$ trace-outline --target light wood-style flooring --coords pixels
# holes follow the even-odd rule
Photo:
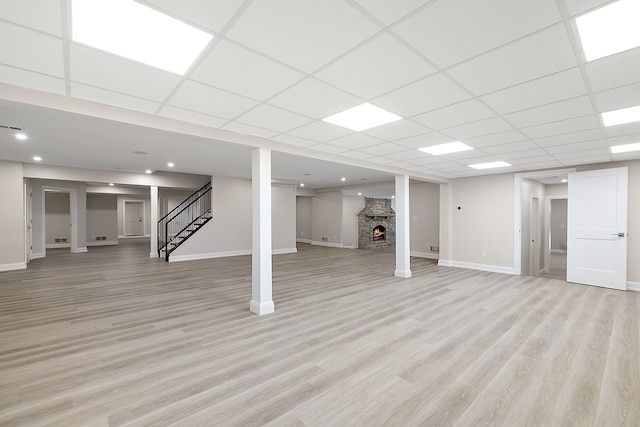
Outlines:
[[[250,313],[250,256],[167,264],[148,257],[148,243],[132,240],[115,247],[92,248],[85,255],[51,251],[46,259],[34,260],[27,270],[0,273],[0,426],[55,426],[266,426],[640,426],[640,293],[607,290],[538,277],[513,276],[436,266],[434,261],[412,258],[412,279],[394,278],[394,251],[385,250],[347,250],[300,244],[298,253],[273,256],[275,313],[261,317]]]

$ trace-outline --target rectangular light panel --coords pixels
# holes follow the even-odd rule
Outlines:
[[[615,154],[618,153],[622,153],[636,151],[640,151],[640,143],[634,143],[630,144],[620,145],[610,147],[611,152]]]
[[[640,121],[640,106],[636,106],[602,113],[603,122],[605,127],[629,123],[636,122]]]
[[[132,0],[72,0],[72,37],[73,41],[180,75],[185,73],[211,40],[213,36],[207,33]]]
[[[365,103],[323,119],[323,121],[356,131],[362,131],[396,121],[403,119],[401,117],[368,103]]]
[[[640,46],[640,0],[620,0],[576,18],[576,24],[586,60],[591,61]]]
[[[457,141],[456,142],[446,143],[418,149],[418,150],[429,154],[436,155],[440,155],[453,153],[470,150],[473,150],[473,147],[467,145],[461,142]]]
[[[485,169],[487,169],[505,167],[511,166],[511,164],[501,161],[496,162],[484,163],[480,164],[468,165],[469,167],[480,170]]]

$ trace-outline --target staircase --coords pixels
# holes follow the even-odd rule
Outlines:
[[[164,256],[166,261],[169,261],[169,255],[212,218],[211,202],[212,192],[211,182],[210,182],[196,191],[171,211],[161,218],[158,222],[158,256]]]

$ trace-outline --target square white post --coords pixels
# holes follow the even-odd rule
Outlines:
[[[395,175],[395,196],[396,218],[396,269],[394,275],[398,277],[407,278],[411,277],[410,262],[410,250],[409,195],[409,175]]]
[[[271,150],[264,148],[257,148],[252,151],[252,299],[250,303],[250,310],[258,315],[262,315],[274,312],[275,308],[272,298],[272,249],[271,226]]]
[[[158,190],[158,186],[150,186],[150,198],[151,202],[150,213],[151,228],[150,247],[150,258],[158,257],[158,217],[159,207]]]

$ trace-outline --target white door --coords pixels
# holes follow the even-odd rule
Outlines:
[[[134,236],[140,236],[144,235],[144,229],[143,214],[144,206],[143,202],[133,202],[125,201],[125,235]]]
[[[569,173],[568,192],[567,281],[622,290],[626,289],[627,253],[627,181],[628,171],[626,167],[573,173]]]

